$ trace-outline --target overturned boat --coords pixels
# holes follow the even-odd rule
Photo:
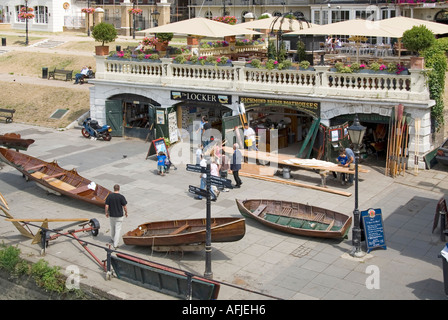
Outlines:
[[[27,180],[32,180],[45,189],[50,192],[63,195],[99,206],[104,207],[106,198],[111,191],[102,186],[95,183],[94,182],[79,175],[75,169],[69,170],[64,169],[59,166],[56,161],[48,162],[33,157],[16,151],[0,148],[0,159],[20,171]]]
[[[27,150],[29,146],[30,145],[36,141],[32,139],[22,139],[21,135],[16,133],[5,133],[7,134],[0,135],[0,146],[5,146],[3,147],[19,150]]]

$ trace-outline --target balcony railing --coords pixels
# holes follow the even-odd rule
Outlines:
[[[228,66],[177,64],[170,58],[162,58],[160,62],[114,60],[100,56],[96,56],[97,62],[96,80],[101,81],[110,81],[133,84],[137,83],[142,85],[171,87],[176,88],[211,88],[239,93],[256,93],[298,95],[310,95],[326,97],[338,97],[392,100],[421,102],[429,100],[429,92],[423,70],[410,70],[410,75],[353,73],[343,73],[331,72],[329,66],[315,66],[315,71],[297,70],[271,70],[248,67],[245,62],[235,61]]]

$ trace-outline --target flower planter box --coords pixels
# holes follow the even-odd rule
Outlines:
[[[109,46],[95,46],[95,51],[96,55],[100,56],[109,55]]]
[[[195,37],[189,36],[187,38],[187,45],[199,45],[199,39]]]

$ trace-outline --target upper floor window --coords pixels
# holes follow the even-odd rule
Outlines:
[[[38,23],[48,24],[48,7],[44,6],[36,6],[34,7],[35,13],[35,22]]]

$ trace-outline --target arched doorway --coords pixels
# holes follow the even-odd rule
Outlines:
[[[436,22],[441,23],[448,24],[448,11],[446,10],[441,10],[435,15],[434,20]]]
[[[120,94],[110,97],[106,102],[106,123],[112,127],[112,134],[115,136],[121,136],[132,137],[149,140],[153,140],[156,136],[155,128],[156,108],[160,106],[160,104],[149,98],[140,95],[130,94]]]

